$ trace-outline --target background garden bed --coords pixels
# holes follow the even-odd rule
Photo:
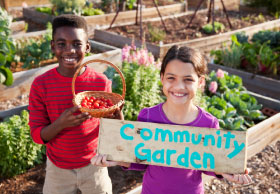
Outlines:
[[[100,28],[104,29],[108,27],[112,21],[116,14],[117,13],[109,13],[109,14],[90,16],[84,16],[87,22],[89,29],[89,34],[92,35],[94,30],[94,28]],[[23,15],[26,20],[30,21],[39,25],[44,26],[54,18],[54,16],[43,13],[37,11],[33,8],[23,8]],[[185,4],[183,3],[176,3],[176,4],[164,6],[159,6],[159,11],[160,11],[162,15],[167,15],[185,12]],[[130,11],[126,11],[120,12],[114,23],[114,25],[123,25],[126,23],[130,22],[135,22],[136,12],[136,10],[132,10]],[[147,18],[158,17],[157,9],[154,7],[150,8],[147,8],[143,9],[142,13],[143,19]]]
[[[274,20],[272,16],[268,16],[269,21],[257,24],[252,22],[251,24],[244,22],[240,23],[241,19],[236,18],[232,23],[237,22],[234,28],[235,30],[230,31],[227,22],[225,22],[225,17],[223,16],[224,23],[229,31],[215,35],[200,37],[198,37],[203,35],[195,33],[200,31],[202,21],[206,22],[206,11],[200,11],[204,16],[199,19],[194,19],[192,26],[195,26],[189,29],[182,30],[182,32],[178,32],[178,28],[179,29],[185,28],[192,14],[187,12],[185,17],[180,19],[174,17],[174,19],[169,19],[169,23],[165,20],[168,31],[169,30],[171,31],[166,34],[171,38],[166,38],[166,43],[157,44],[149,42],[150,37],[147,23],[144,24],[145,34],[147,43],[146,43],[148,50],[152,52],[155,55],[153,56],[162,58],[168,49],[174,45],[187,46],[199,49],[207,53],[214,49],[220,48],[224,44],[230,44],[232,35],[239,32],[244,32],[250,37],[255,33],[261,30],[275,29],[280,27],[280,19]],[[94,36],[94,40],[106,43],[121,48],[127,44],[131,44],[132,37],[135,37],[135,42],[136,46],[140,46],[142,41],[138,41],[139,37],[139,26],[133,26],[117,27],[112,29],[113,32],[110,32],[102,30],[95,30]],[[160,21],[156,22],[151,22],[150,25],[154,27],[157,26],[163,31],[163,27]],[[181,21],[180,25],[175,28],[175,23],[179,23]]]
[[[279,87],[280,85],[280,81],[278,80],[254,74],[224,66],[215,64],[208,64],[209,70],[214,70],[221,69],[228,72],[230,74],[232,74],[237,75],[241,77],[244,85],[249,91],[263,95],[263,96],[270,97],[277,100],[279,102],[269,106],[276,110],[280,111],[280,91]],[[261,103],[265,105],[267,105],[262,102]]]

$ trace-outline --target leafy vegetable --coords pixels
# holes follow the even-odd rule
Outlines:
[[[30,135],[30,129],[28,124],[29,116],[28,112],[25,110],[19,115],[15,115],[11,117],[0,123],[0,177],[10,177],[24,172],[35,165],[42,162],[42,158],[45,152],[45,147],[34,143]]]

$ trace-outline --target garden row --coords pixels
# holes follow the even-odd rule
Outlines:
[[[212,28],[207,35],[207,24],[198,25],[207,14],[206,10],[199,11],[190,28],[186,30],[185,26],[171,25],[181,21],[186,24],[194,12],[185,10],[185,4],[178,3],[160,8],[163,17],[169,31],[165,32],[159,17],[152,20],[148,19],[158,15],[156,8],[143,9],[143,16],[146,22],[143,26],[146,48],[154,54],[155,58],[161,58],[168,48],[175,44],[195,47],[211,55],[213,63],[209,64],[210,70],[216,70],[209,74],[205,94],[197,97],[197,103],[219,119],[220,125],[223,129],[238,130],[246,130],[248,134],[248,159],[260,151],[267,145],[276,142],[280,136],[280,114],[274,114],[280,111],[279,65],[280,20],[273,16],[259,14],[251,16],[237,15],[243,21],[238,24],[235,16],[236,12],[230,12],[234,27],[230,29],[226,21],[219,20],[219,15],[224,18],[223,13],[216,12],[217,29]],[[85,61],[91,59],[105,59],[119,66],[124,74],[127,86],[126,102],[124,112],[126,120],[135,120],[140,109],[162,102],[162,97],[160,93],[159,76],[159,64],[146,49],[135,51],[129,45],[133,40],[137,47],[144,42],[136,39],[144,38],[139,36],[139,26],[122,26],[127,23],[135,24],[136,10],[127,12],[121,12],[110,31],[98,30],[93,31],[94,28],[107,29],[116,13],[106,14],[102,16],[87,16],[87,21],[92,27],[92,45],[94,55],[86,57]],[[6,44],[6,53],[1,56],[1,68],[7,61],[11,62],[5,67],[13,71],[14,84],[7,87],[0,87],[1,92],[0,97],[1,101],[17,97],[22,94],[28,94],[33,80],[37,76],[56,66],[55,61],[49,47],[50,35],[45,31],[14,35],[13,39],[19,39],[19,42],[13,49],[10,32],[7,30],[3,39]],[[41,162],[45,149],[32,142],[29,134],[28,119],[28,112],[22,110],[26,109],[27,105],[0,112],[0,118],[6,120],[0,123],[1,155],[1,176],[6,177],[25,172],[25,170]],[[112,69],[98,64],[92,64],[97,71],[104,72],[113,82],[113,92],[121,93],[120,79]],[[38,10],[28,8],[23,11],[35,18],[51,18],[51,15],[37,15]],[[170,42],[170,37],[181,37],[176,32],[183,27],[183,38]],[[14,62],[17,57],[16,62],[26,63],[24,72]],[[23,41],[23,37],[37,37],[30,41]],[[137,55],[137,51],[143,55],[136,60],[132,55]],[[51,65],[45,66],[44,60],[49,61]],[[171,12],[176,13],[175,16],[168,16]],[[122,52],[115,47],[123,48]],[[269,30],[271,31],[258,32],[262,30]],[[5,117],[16,115],[8,119]],[[15,72],[17,68],[21,72]],[[15,116],[21,113],[23,116]],[[240,70],[245,67],[246,71]],[[253,92],[247,91],[244,87]],[[4,75],[8,75],[5,70]],[[16,155],[17,160],[13,160]],[[100,27],[96,25],[105,25]]]

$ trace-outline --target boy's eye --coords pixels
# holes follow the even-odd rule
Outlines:
[[[183,81],[189,82],[193,82],[195,80],[191,79],[186,79]]]
[[[81,47],[82,45],[82,43],[74,43],[74,46],[77,47]]]
[[[61,42],[57,44],[59,47],[64,47],[65,45],[65,43]]]
[[[166,79],[170,80],[174,80],[174,77],[169,77]]]

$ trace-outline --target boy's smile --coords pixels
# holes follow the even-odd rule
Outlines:
[[[76,71],[77,69],[81,64],[83,59],[84,59],[86,52],[89,52],[90,48],[86,32],[83,30],[84,29],[65,26],[66,27],[61,27],[57,29],[54,35],[52,42],[51,41],[52,50],[57,58],[59,63],[59,67],[57,69],[60,74],[67,77],[72,77]]]

